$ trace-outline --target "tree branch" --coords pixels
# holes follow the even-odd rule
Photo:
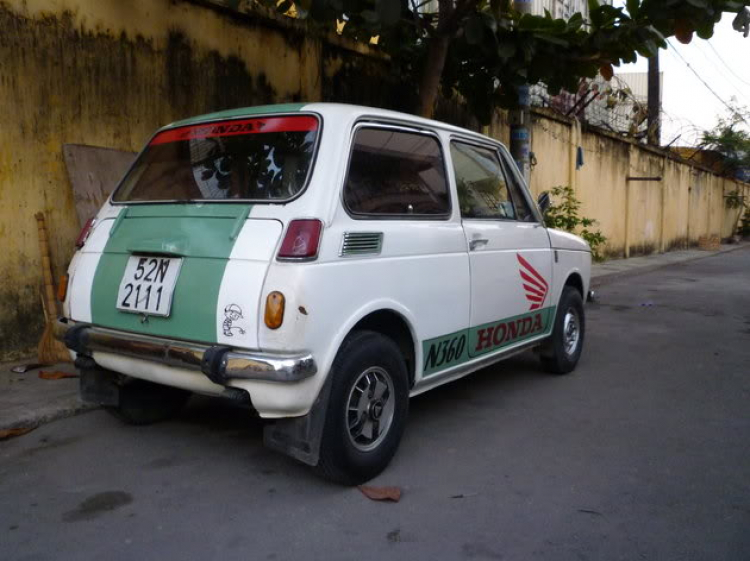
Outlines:
[[[459,0],[455,6],[451,6],[452,2],[445,0],[440,0],[440,7],[441,17],[436,32],[437,35],[452,35],[458,28],[461,22],[465,16],[476,8],[480,0]],[[444,12],[444,6],[451,7]]]

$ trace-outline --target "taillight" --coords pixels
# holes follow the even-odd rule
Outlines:
[[[95,218],[89,218],[80,232],[75,244],[78,249],[82,248],[91,233],[96,222]]]
[[[316,219],[301,219],[299,220],[294,220],[290,223],[278,254],[278,259],[298,259],[302,260],[306,259],[311,260],[317,258],[322,227],[322,222]]]

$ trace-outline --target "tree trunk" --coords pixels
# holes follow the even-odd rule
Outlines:
[[[438,36],[430,39],[428,49],[428,55],[421,73],[419,90],[418,113],[421,117],[430,118],[433,116],[435,102],[437,98],[442,75],[450,43],[450,37],[446,36]]]

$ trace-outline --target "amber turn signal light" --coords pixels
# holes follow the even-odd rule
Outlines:
[[[67,294],[68,282],[69,279],[67,274],[62,274],[59,280],[57,291],[57,298],[59,302],[64,302]]]
[[[285,297],[281,292],[275,291],[268,294],[266,301],[264,320],[267,327],[271,329],[277,329],[282,325],[285,306]]]

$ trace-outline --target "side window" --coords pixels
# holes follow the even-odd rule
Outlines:
[[[429,135],[379,128],[360,128],[355,136],[344,192],[344,202],[349,211],[355,214],[396,216],[400,215],[447,216],[450,211],[450,198],[442,153],[437,139]]]
[[[515,220],[517,216],[510,195],[508,185],[497,154],[494,150],[459,142],[451,142],[451,152],[462,218],[496,219],[508,219]]]

